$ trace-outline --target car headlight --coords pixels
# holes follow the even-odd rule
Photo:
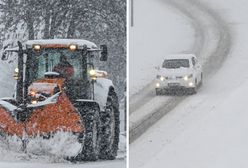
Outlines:
[[[165,79],[165,77],[161,76],[160,79],[162,81],[166,80]]]
[[[186,81],[190,80],[188,79],[193,77],[193,74],[189,74],[191,75],[187,75],[182,78]]]
[[[184,76],[183,78],[186,82],[188,80],[188,76]]]
[[[191,82],[189,84],[190,87],[194,86],[194,84],[195,83]]]

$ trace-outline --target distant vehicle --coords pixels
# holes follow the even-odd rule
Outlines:
[[[162,68],[158,68],[158,73],[156,83],[156,95],[160,95],[165,92],[171,91],[175,92],[180,91],[190,91],[188,92],[194,94],[197,92],[197,88],[202,84],[203,77],[202,68],[200,64],[195,55],[191,54],[178,54],[176,55],[172,55],[166,58],[162,64]]]

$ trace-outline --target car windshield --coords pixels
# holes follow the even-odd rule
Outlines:
[[[163,68],[170,69],[174,69],[182,67],[187,68],[191,65],[189,65],[189,60],[187,59],[169,59],[165,60],[162,66]]]

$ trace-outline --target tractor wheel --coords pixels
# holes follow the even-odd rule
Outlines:
[[[99,117],[100,110],[98,106],[94,105],[89,105],[83,106],[79,109],[78,109],[82,117],[84,125],[85,131],[85,132],[81,134],[78,138],[78,140],[82,145],[82,149],[80,153],[74,158],[71,160],[76,161],[83,161],[81,160],[88,161],[95,161],[98,159],[99,153],[99,149],[100,139],[99,135],[100,131],[99,127],[100,123],[100,115]]]
[[[120,133],[119,126],[120,123],[119,118],[119,106],[118,99],[116,93],[113,91],[109,93],[106,104],[105,111],[101,113],[101,124],[102,122],[101,130],[101,134],[100,153],[99,157],[100,159],[109,160],[114,160],[117,155],[119,139],[119,131]]]

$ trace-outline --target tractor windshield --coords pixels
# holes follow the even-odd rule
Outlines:
[[[29,68],[30,70],[29,74],[33,80],[44,77],[45,72],[57,72],[62,76],[66,78],[75,79],[83,79],[84,72],[87,70],[86,60],[87,59],[82,57],[82,55],[80,51],[73,51],[66,49],[52,49],[48,48],[50,49],[43,49],[40,53],[33,51],[32,52],[30,62],[32,66]]]

